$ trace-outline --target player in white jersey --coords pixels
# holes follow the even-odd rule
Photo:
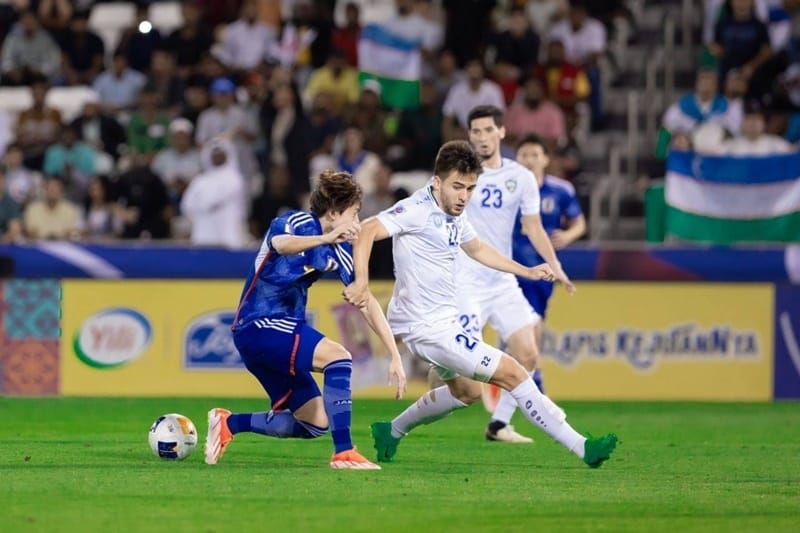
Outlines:
[[[571,295],[576,289],[563,270],[541,221],[539,190],[535,176],[527,169],[513,160],[501,157],[500,144],[505,135],[502,111],[494,106],[479,106],[472,109],[468,116],[468,132],[471,143],[482,160],[483,173],[478,178],[476,193],[465,209],[479,237],[507,257],[512,257],[512,237],[517,219],[520,214],[524,231],[532,244],[552,269],[557,281],[561,281]],[[461,325],[479,339],[487,322],[497,331],[508,352],[532,373],[536,371],[539,355],[533,327],[540,319],[524,295],[514,275],[489,269],[465,255],[461,254],[457,263],[457,282],[463,289],[458,292]],[[517,405],[507,393],[502,392],[485,433],[486,440],[530,444],[533,440],[516,432],[509,423]],[[538,373],[534,373],[534,380],[541,389]]]
[[[393,237],[396,283],[387,315],[393,331],[415,355],[432,364],[445,384],[428,392],[390,422],[376,422],[372,426],[379,461],[392,461],[401,438],[417,426],[435,421],[480,399],[480,388],[475,380],[491,383],[510,392],[530,422],[544,431],[592,467],[600,466],[610,455],[618,442],[615,434],[586,439],[567,424],[564,412],[538,390],[528,371],[513,358],[469,333],[459,324],[455,293],[463,290],[455,276],[455,262],[460,250],[487,267],[532,279],[553,280],[554,276],[550,266],[524,267],[479,239],[464,213],[481,171],[480,160],[467,142],[451,141],[442,146],[437,156],[431,184],[363,223],[359,239],[354,245],[355,281],[345,289],[345,298],[356,306],[363,306],[368,293],[368,266],[370,251],[375,240]]]

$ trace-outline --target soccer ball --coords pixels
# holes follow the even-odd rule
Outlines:
[[[155,455],[163,459],[174,460],[181,460],[189,456],[194,450],[197,444],[197,432],[194,424],[188,417],[175,413],[162,415],[154,421],[149,430],[149,444],[152,451]]]

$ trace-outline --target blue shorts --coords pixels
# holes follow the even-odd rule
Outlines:
[[[233,340],[247,369],[256,377],[272,401],[272,409],[276,411],[286,409],[294,411],[310,400],[320,395],[319,387],[311,374],[313,367],[313,356],[316,346],[325,336],[305,323],[298,324],[291,333],[260,325],[254,320],[234,331]]]
[[[554,283],[541,281],[519,283],[525,297],[536,312],[544,319],[546,315],[546,311],[549,300],[553,292],[554,287]]]

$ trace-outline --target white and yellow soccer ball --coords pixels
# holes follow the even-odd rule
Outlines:
[[[157,457],[168,460],[182,460],[189,456],[197,446],[197,431],[192,421],[186,416],[175,413],[163,415],[156,419],[151,426],[149,432],[149,444],[152,451]]]

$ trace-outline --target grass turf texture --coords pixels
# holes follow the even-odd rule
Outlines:
[[[401,444],[395,461],[377,472],[335,471],[326,467],[332,448],[329,435],[314,441],[277,440],[250,434],[237,436],[217,467],[202,463],[207,408],[220,404],[236,411],[266,407],[258,401],[175,399],[0,399],[0,531],[168,531],[172,532],[273,531],[705,531],[795,531],[800,521],[800,407],[797,403],[751,404],[619,403],[564,403],[572,423],[578,430],[594,432],[617,431],[623,441],[609,463],[593,471],[516,415],[517,429],[537,440],[532,446],[484,442],[482,434],[488,417],[482,407],[473,406],[431,426],[420,428]],[[157,415],[175,411],[189,416],[198,427],[200,444],[194,454],[183,462],[169,462],[153,457],[147,444],[147,429]],[[393,415],[409,402],[356,400],[354,418],[354,440],[367,457],[374,458],[368,424]]]

